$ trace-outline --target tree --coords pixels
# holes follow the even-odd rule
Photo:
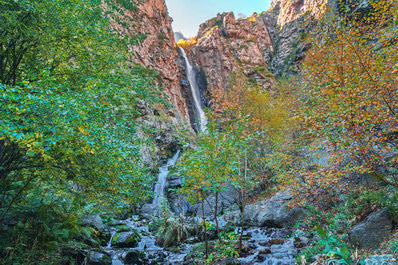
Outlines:
[[[148,181],[143,176],[144,172],[141,168],[139,152],[140,142],[135,136],[135,120],[140,114],[136,105],[136,99],[155,100],[152,78],[133,65],[128,56],[128,46],[141,41],[141,36],[129,36],[118,34],[117,28],[131,22],[118,15],[126,8],[134,10],[138,1],[111,1],[81,0],[31,1],[8,0],[0,2],[0,82],[0,184],[0,222],[4,219],[13,205],[23,200],[27,190],[38,189],[60,196],[70,196],[75,202],[84,204],[92,200],[102,204],[123,206],[146,196]]]
[[[213,211],[216,222],[217,235],[219,231],[218,222],[218,199],[219,193],[227,188],[227,183],[232,173],[234,160],[234,155],[231,148],[231,143],[227,133],[219,131],[216,127],[214,122],[209,122],[207,133],[200,134],[196,140],[196,146],[185,152],[178,165],[180,173],[184,178],[184,182],[180,191],[192,201],[200,200],[202,210],[202,215],[206,245],[206,258],[208,254],[206,227],[206,217],[204,209],[205,200],[209,194],[214,194],[216,199]]]
[[[331,166],[311,172],[301,172],[300,179],[292,177],[294,185],[305,187],[312,192],[316,190],[324,190],[334,186],[352,173],[371,174],[382,183],[398,187],[396,170],[398,163],[396,156],[389,155],[397,152],[397,117],[398,103],[396,70],[398,62],[396,29],[397,9],[395,1],[370,1],[371,11],[365,14],[351,13],[333,17],[329,16],[322,20],[306,40],[312,45],[302,64],[300,76],[291,84],[290,89],[298,91],[297,95],[302,102],[302,106],[296,109],[297,117],[307,130],[304,136],[310,141],[317,139],[323,139],[323,148],[327,145],[332,152],[333,160]]]

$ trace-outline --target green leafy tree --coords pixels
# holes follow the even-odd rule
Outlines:
[[[140,143],[135,136],[135,121],[140,115],[137,106],[137,99],[144,99],[148,102],[155,100],[152,77],[147,75],[133,64],[128,56],[128,48],[143,39],[141,35],[133,36],[121,35],[117,30],[133,23],[120,15],[126,9],[134,11],[139,1],[131,1],[61,0],[49,1],[8,0],[0,2],[0,91],[0,221],[5,218],[13,206],[23,201],[27,191],[39,187],[46,187],[47,192],[72,197],[77,204],[93,200],[101,204],[127,205],[145,197],[147,181],[141,168],[139,155]]]

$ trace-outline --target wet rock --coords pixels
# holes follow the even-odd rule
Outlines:
[[[365,261],[365,265],[393,265],[398,263],[398,257],[393,255],[371,255],[373,256],[369,256]]]
[[[97,230],[101,230],[105,229],[105,225],[103,223],[101,218],[99,214],[93,214],[95,215],[90,215],[85,217],[83,220],[83,225],[90,226],[96,228]]]
[[[280,245],[284,243],[285,242],[287,241],[284,239],[277,238],[273,238],[269,240],[269,244],[274,245]]]
[[[132,248],[137,247],[138,244],[141,238],[141,236],[138,231],[135,230],[131,232],[124,232],[118,233],[113,237],[112,242],[112,246],[120,247],[121,248],[125,247],[128,248]]]
[[[88,259],[87,265],[111,265],[112,263],[112,259],[109,255],[99,252],[90,252]]]
[[[124,260],[124,264],[127,265],[139,265],[144,264],[145,255],[143,252],[134,250],[135,251],[129,251],[126,255]]]
[[[229,257],[228,258],[224,258],[224,259],[214,264],[219,265],[237,265],[241,264],[239,260],[235,258]]]
[[[259,252],[259,254],[266,255],[271,253],[271,249],[269,248],[267,248]]]
[[[379,247],[380,243],[384,241],[391,233],[393,226],[392,215],[390,211],[386,208],[371,214],[362,222],[353,227],[349,234],[349,239],[352,244],[361,248],[371,248],[375,249]]]

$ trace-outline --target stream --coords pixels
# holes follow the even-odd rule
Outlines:
[[[141,216],[136,215],[124,220],[115,221],[111,227],[110,239],[107,245],[102,248],[103,252],[110,256],[112,265],[152,264],[177,265],[189,265],[200,264],[191,255],[195,250],[200,248],[203,243],[198,239],[197,235],[192,235],[187,241],[188,243],[180,243],[176,242],[177,247],[165,248],[158,246],[157,241],[157,237],[150,231],[150,227],[158,225],[155,220],[161,213],[163,207],[167,202],[165,194],[165,189],[167,186],[167,178],[170,172],[170,168],[176,165],[181,151],[177,151],[175,155],[167,161],[167,163],[159,168],[159,172],[156,184],[154,188],[155,197],[152,203],[144,205],[141,210]],[[280,229],[260,227],[255,227],[244,230],[244,254],[238,259],[234,259],[234,263],[217,263],[220,264],[275,265],[290,265],[295,263],[294,255],[297,253],[294,240],[288,237],[291,231],[287,229]],[[199,88],[195,78],[195,73],[184,50],[180,48],[186,63],[187,69],[187,75],[190,85],[195,107],[195,113],[198,123],[198,132],[206,132],[207,118],[203,110],[201,101]],[[140,235],[134,245],[136,247],[124,247],[129,244],[120,244],[119,239],[126,239],[138,233]],[[109,263],[101,263],[99,259],[105,255],[98,252],[94,262],[87,265],[104,265]],[[238,227],[234,232],[239,233]],[[220,219],[221,224],[223,219]]]

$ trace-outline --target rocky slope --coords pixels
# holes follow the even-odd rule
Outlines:
[[[271,88],[274,84],[274,75],[280,75],[294,71],[294,65],[302,58],[307,47],[300,40],[305,30],[305,14],[311,14],[312,17],[317,18],[322,15],[327,4],[326,0],[281,0],[273,1],[271,9],[260,14],[256,14],[246,19],[236,19],[232,12],[219,14],[201,25],[197,38],[197,45],[191,49],[189,55],[195,66],[206,75],[209,89],[216,88],[227,88],[231,80],[231,74],[237,72],[244,73],[249,81],[256,82],[264,88]]]
[[[136,21],[136,25],[130,29],[132,34],[142,33],[146,35],[145,40],[141,43],[131,47],[132,56],[136,62],[147,68],[152,69],[158,72],[162,79],[162,85],[169,98],[169,102],[176,107],[182,116],[187,117],[187,110],[186,101],[182,94],[180,86],[181,72],[177,63],[177,59],[178,55],[175,42],[174,35],[171,24],[172,20],[168,13],[167,7],[164,0],[148,0],[141,4],[138,12],[129,12],[124,14],[131,17]]]

